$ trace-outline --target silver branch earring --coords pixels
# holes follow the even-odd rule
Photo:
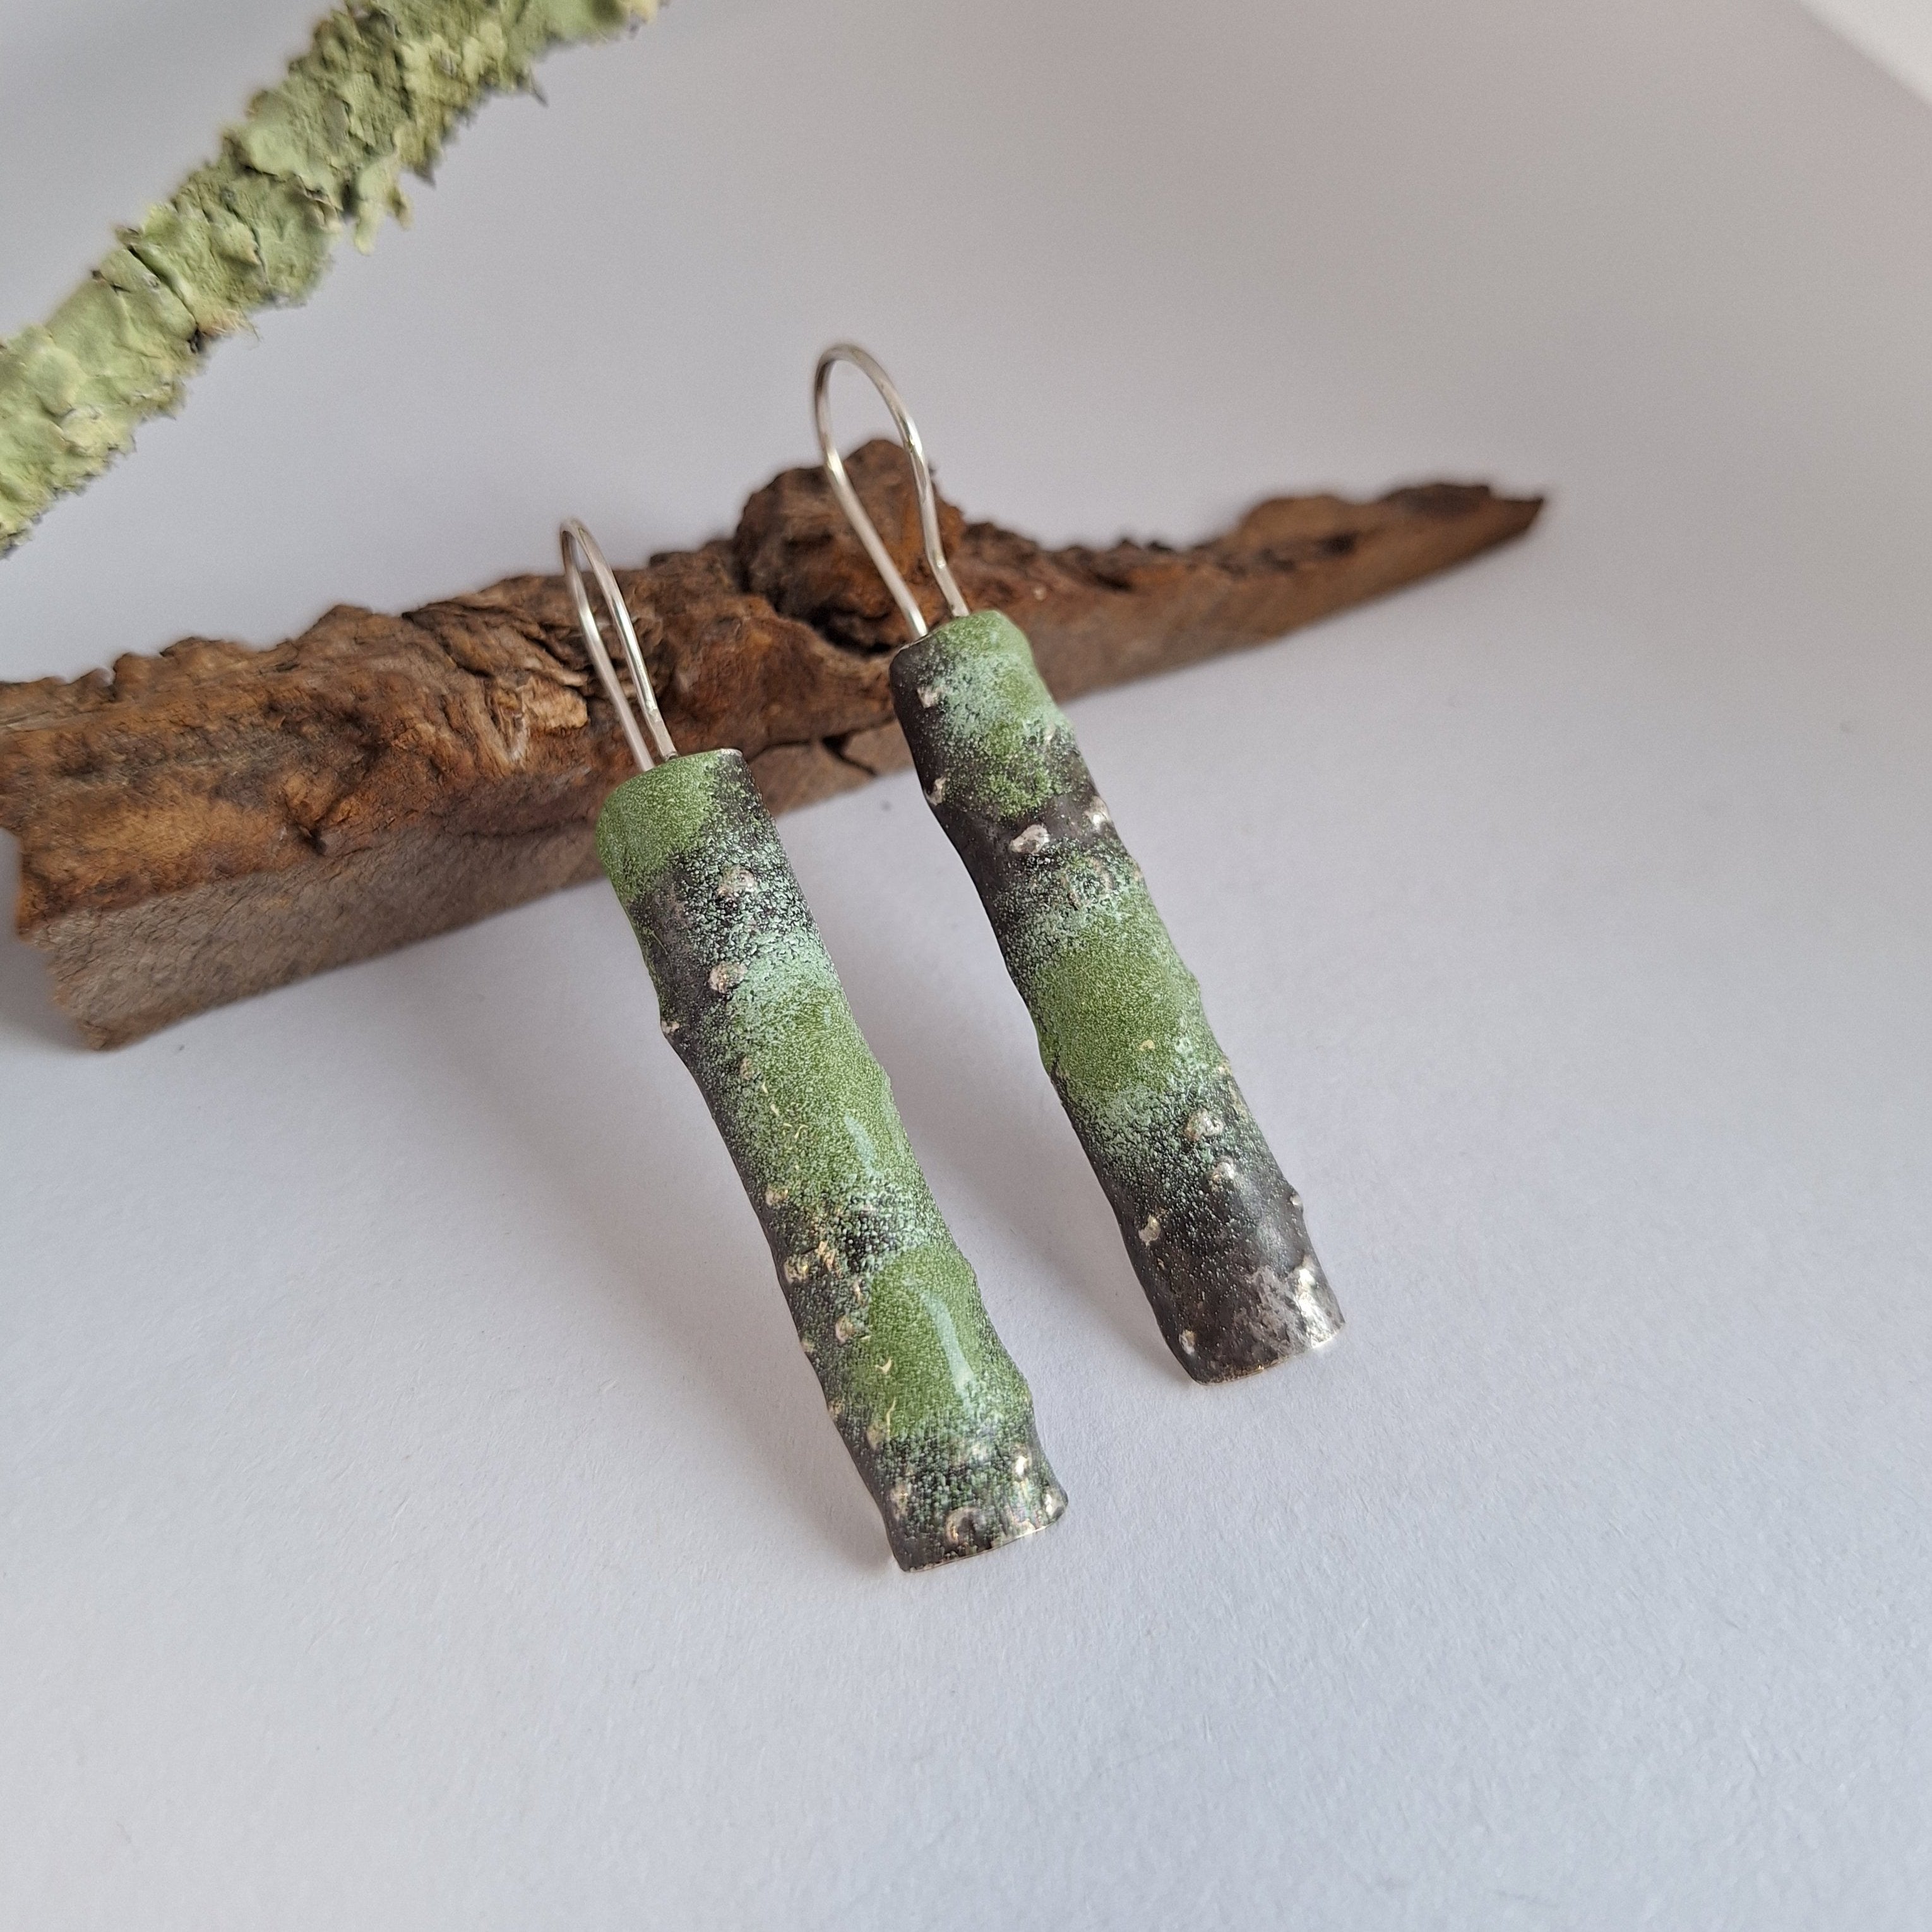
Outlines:
[[[658,996],[661,1028],[702,1092],[766,1234],[802,1347],[818,1376],[829,1412],[880,1510],[894,1556],[908,1570],[974,1554],[1049,1526],[1066,1504],[1035,1436],[1032,1396],[986,1315],[973,1270],[950,1236],[897,1114],[887,1078],[863,1039],[744,757],[734,748],[678,754],[658,709],[636,634],[614,575],[584,526],[569,521],[560,532],[564,573],[588,650],[640,770],[611,793],[597,822],[597,850],[635,934]],[[620,680],[584,578],[586,563],[620,642],[635,701]]]
[[[1072,731],[1040,678],[1026,636],[998,610],[971,611],[945,558],[930,468],[917,430],[885,370],[864,349],[842,344],[825,351],[815,371],[814,416],[825,469],[839,502],[904,616],[912,638],[892,658],[890,688],[927,800],[976,885],[1012,979],[1032,1016],[1046,1069],[1120,1224],[1127,1251],[1169,1346],[1191,1376],[1208,1382],[1243,1376],[1333,1340],[1343,1318],[1307,1238],[1300,1197],[1286,1183],[1207,1022],[1197,982],[1180,958],[1084,763]],[[913,467],[927,563],[951,616],[933,629],[856,494],[832,433],[828,386],[841,361],[865,374],[886,403]]]

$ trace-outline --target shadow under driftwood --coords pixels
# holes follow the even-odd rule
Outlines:
[[[82,1043],[73,1022],[62,1014],[56,1004],[47,961],[27,942],[9,932],[0,932],[0,1031],[50,1046],[74,1049]],[[18,846],[13,839],[0,834],[0,894],[10,899],[18,896],[20,871]]]

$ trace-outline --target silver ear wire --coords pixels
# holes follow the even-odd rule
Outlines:
[[[633,756],[642,771],[678,755],[658,706],[632,620],[614,575],[598,544],[580,521],[569,518],[560,526],[559,537],[563,571],[585,641],[604,688],[615,708]],[[580,568],[578,551],[589,565],[619,635],[637,692],[635,706],[619,680]],[[656,751],[654,757],[638,722],[640,716]]]
[[[831,424],[829,388],[832,368],[840,361],[852,364],[873,383],[892,417],[913,468],[926,560],[954,617],[968,616],[970,610],[944,556],[935,490],[920,434],[886,372],[866,350],[855,344],[842,342],[827,348],[818,359],[814,380],[814,417],[824,468],[842,507],[911,628],[914,638],[924,638],[929,630],[920,608],[856,495],[836,443]]]

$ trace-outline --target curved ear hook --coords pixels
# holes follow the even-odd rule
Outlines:
[[[632,622],[613,574],[598,544],[580,521],[569,518],[560,526],[559,537],[563,571],[585,641],[602,684],[614,707],[632,753],[641,771],[678,755],[661,715]],[[638,694],[636,708],[619,681],[578,561],[579,550],[588,563],[620,639]],[[658,754],[654,758],[638,722],[640,714]]]
[[[837,447],[831,425],[829,387],[832,368],[841,361],[849,362],[871,380],[890,412],[913,467],[926,560],[954,616],[968,616],[969,610],[944,554],[937,498],[921,438],[895,386],[883,368],[866,350],[855,344],[842,342],[827,348],[818,359],[814,381],[814,416],[824,464],[841,506],[917,639],[927,635],[928,628],[920,607],[856,495]]]

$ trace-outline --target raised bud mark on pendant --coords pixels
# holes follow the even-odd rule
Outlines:
[[[943,802],[946,794],[947,781],[943,775],[935,779],[930,788],[926,790],[926,796],[929,804],[935,807]]]
[[[958,1546],[972,1538],[978,1527],[981,1512],[976,1506],[969,1504],[959,1507],[950,1512],[945,1520],[944,1534],[947,1544]]]
[[[709,982],[713,992],[722,994],[727,992],[745,980],[747,969],[742,963],[726,960],[712,968],[709,976]]]
[[[1219,1116],[1210,1110],[1202,1109],[1191,1114],[1185,1123],[1183,1131],[1185,1138],[1192,1143],[1214,1138],[1222,1132],[1225,1124]]]
[[[1010,850],[1024,856],[1036,856],[1051,844],[1051,836],[1044,824],[1035,824],[1028,826],[1010,842]]]
[[[1159,1238],[1161,1231],[1160,1223],[1157,1216],[1150,1214],[1138,1231],[1138,1238],[1144,1245],[1151,1246]]]
[[[742,865],[734,864],[726,869],[719,878],[716,892],[720,898],[734,902],[758,890],[758,883],[755,876]]]

